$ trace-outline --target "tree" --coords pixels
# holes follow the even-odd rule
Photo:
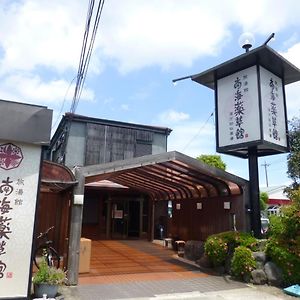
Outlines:
[[[261,211],[262,211],[266,210],[267,206],[267,202],[269,198],[268,194],[265,192],[260,192],[260,207]]]
[[[287,158],[287,165],[288,169],[287,171],[288,177],[292,179],[293,181],[292,185],[290,186],[288,190],[291,190],[296,189],[300,187],[300,119],[295,117],[289,122],[289,134],[290,152]]]
[[[213,166],[219,168],[223,170],[226,170],[226,165],[222,160],[220,155],[201,155],[197,157],[196,158],[196,159],[205,163],[211,166]]]

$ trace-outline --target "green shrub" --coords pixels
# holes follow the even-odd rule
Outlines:
[[[258,249],[258,243],[256,238],[254,237],[249,233],[241,232],[240,234],[239,232],[238,243],[239,245],[248,248],[253,251],[257,251]]]
[[[293,247],[282,246],[276,239],[270,238],[267,244],[266,252],[269,258],[282,270],[283,274],[284,285],[286,286],[296,284],[300,282],[300,258],[299,247],[295,252]]]
[[[217,234],[209,236],[205,243],[205,252],[214,266],[224,265],[227,257],[231,257],[234,253],[234,249],[239,246],[245,246],[253,251],[257,251],[257,241],[252,235],[248,233],[232,231],[227,231],[229,232],[224,232]]]
[[[228,246],[226,242],[222,239],[216,236],[210,236],[205,243],[205,252],[214,266],[219,266],[223,264],[224,264],[228,251]]]
[[[61,285],[65,283],[66,279],[66,274],[62,269],[53,267],[49,267],[45,259],[43,259],[39,265],[39,270],[35,273],[32,281],[34,284],[38,284],[45,283],[52,285]]]
[[[238,246],[235,250],[231,263],[231,271],[232,275],[236,277],[246,279],[244,278],[250,277],[251,273],[252,270],[256,268],[256,262],[251,250],[250,249],[245,247],[246,246]]]
[[[300,189],[289,190],[289,195],[292,200],[292,204],[283,208],[282,209],[282,216],[274,216],[270,218],[270,231],[269,235],[270,237],[267,246],[266,252],[269,258],[281,268],[283,273],[284,284],[287,285],[298,283],[300,282]]]
[[[269,226],[268,235],[270,237],[278,237],[283,235],[284,233],[284,226],[281,220],[281,217],[276,215],[271,215],[269,218],[270,222]]]

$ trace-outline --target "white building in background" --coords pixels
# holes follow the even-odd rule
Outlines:
[[[278,186],[264,187],[260,187],[260,192],[265,192],[269,195],[269,199],[267,203],[267,211],[268,215],[276,215],[280,214],[280,210],[282,206],[291,204],[291,201],[284,192],[284,189],[287,187],[284,185],[280,185]]]

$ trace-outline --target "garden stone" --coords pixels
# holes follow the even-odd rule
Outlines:
[[[253,252],[254,259],[256,260],[258,270],[259,269],[263,269],[264,265],[265,264],[267,259],[266,260],[266,256],[265,252],[259,251],[257,252]]]
[[[204,242],[200,241],[190,240],[185,243],[184,253],[184,257],[189,260],[194,261],[195,261],[201,258],[204,253]]]
[[[204,254],[198,261],[197,259],[197,263],[200,267],[207,268],[212,268],[213,266],[207,255]]]
[[[251,272],[251,274],[253,281],[252,279],[253,284],[262,285],[266,284],[267,282],[267,277],[265,272],[261,269],[256,269]]]
[[[282,286],[283,281],[282,276],[282,271],[278,268],[276,264],[270,261],[266,263],[264,267],[264,270],[266,274],[268,279],[268,283],[271,285],[279,287]]]

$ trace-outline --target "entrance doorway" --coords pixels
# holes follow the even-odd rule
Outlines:
[[[111,227],[111,235],[113,239],[139,238],[141,236],[141,232],[142,212],[143,201],[136,199],[117,199],[112,201],[112,210],[111,214],[112,218]]]
[[[86,189],[85,194],[85,198],[83,211],[82,236],[93,240],[118,239],[140,239],[149,238],[150,219],[149,218],[149,201],[146,196],[134,194],[126,195],[123,194],[103,192],[95,189]]]

